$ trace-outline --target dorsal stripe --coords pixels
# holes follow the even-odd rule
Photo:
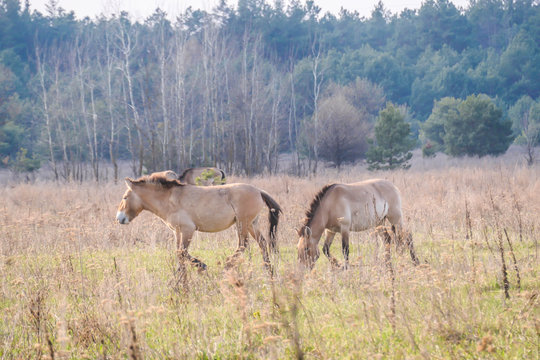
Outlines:
[[[141,184],[151,184],[160,185],[164,187],[168,188],[176,186],[185,186],[181,182],[175,179],[172,180],[168,179],[163,175],[155,176],[157,175],[145,175],[133,181],[134,183]]]

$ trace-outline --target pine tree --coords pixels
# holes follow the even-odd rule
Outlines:
[[[448,117],[444,123],[444,140],[446,153],[452,156],[474,156],[499,155],[505,153],[513,139],[510,121],[503,117],[503,113],[501,109],[497,108],[493,101],[485,95],[470,95],[458,104],[457,109],[458,116],[452,117]]]
[[[377,119],[375,126],[375,140],[372,146],[367,153],[367,160],[370,170],[374,170],[378,169],[385,170],[400,168],[406,169],[410,167],[408,163],[412,156],[411,150],[414,148],[415,142],[410,136],[410,125],[406,122],[403,114],[393,104],[388,103],[385,109],[381,110]]]

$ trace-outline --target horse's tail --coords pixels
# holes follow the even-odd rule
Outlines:
[[[279,215],[282,211],[278,203],[266,192],[261,190],[261,196],[264,201],[269,209],[269,221],[270,225],[269,234],[269,247],[270,251],[276,253],[278,252],[276,240],[276,233],[279,220]]]
[[[219,170],[221,173],[221,184],[225,184],[226,182],[226,175],[224,171],[220,169]]]

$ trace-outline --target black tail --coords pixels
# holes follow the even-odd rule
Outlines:
[[[221,184],[225,184],[226,182],[226,176],[224,171],[220,169],[221,175]]]
[[[279,220],[279,215],[282,211],[279,205],[267,192],[261,191],[261,196],[264,201],[269,209],[269,221],[270,225],[269,234],[269,247],[270,251],[276,253],[278,252],[276,240],[276,233]]]

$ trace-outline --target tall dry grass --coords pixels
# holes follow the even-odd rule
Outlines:
[[[313,179],[302,179],[288,176],[229,180],[249,182],[268,191],[284,209],[278,233],[280,253],[272,259],[276,267],[276,278],[270,279],[263,266],[260,253],[254,241],[233,270],[224,271],[225,261],[237,244],[234,228],[217,234],[197,234],[189,251],[210,265],[205,274],[189,269],[186,286],[179,285],[172,233],[154,215],[143,213],[127,227],[115,223],[116,207],[124,191],[124,184],[60,184],[48,183],[9,185],[0,189],[0,357],[7,359],[30,358],[133,358],[427,358],[539,358],[539,270],[540,169],[503,164],[494,160],[451,162],[447,168],[435,163],[419,164],[411,170],[374,174],[350,167],[339,173],[329,169]],[[409,257],[393,248],[389,258],[383,243],[370,231],[351,235],[351,270],[336,272],[322,256],[311,273],[305,275],[296,268],[296,230],[312,197],[327,182],[349,182],[381,176],[394,182],[401,191],[407,226],[413,235],[421,265],[414,267]],[[340,244],[331,249],[340,258]]]

